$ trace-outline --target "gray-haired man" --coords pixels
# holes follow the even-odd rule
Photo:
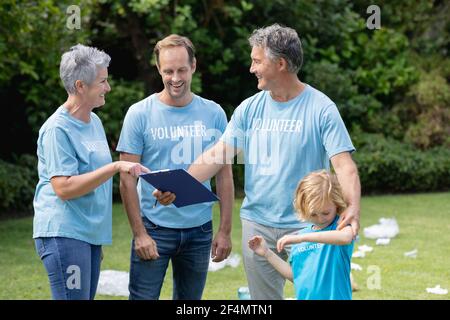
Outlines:
[[[244,151],[245,167],[245,196],[240,213],[242,221],[242,246],[244,261],[251,297],[255,299],[283,299],[284,279],[266,260],[254,254],[248,247],[248,240],[255,235],[262,235],[266,240],[270,248],[274,250],[278,239],[287,234],[297,231],[305,226],[296,220],[292,203],[294,191],[299,181],[307,174],[316,170],[330,168],[330,160],[336,172],[349,206],[341,215],[339,229],[351,223],[354,235],[359,231],[360,191],[360,184],[356,166],[349,154],[355,150],[335,104],[324,94],[311,86],[300,81],[297,74],[302,64],[303,57],[300,39],[294,29],[275,24],[268,27],[255,30],[249,39],[252,50],[251,55],[252,63],[249,71],[258,78],[258,87],[261,91],[242,102],[235,111],[232,118],[219,142],[195,161],[188,171],[200,181],[205,180],[212,176],[237,153]],[[278,254],[284,259],[288,257],[288,252],[283,251]]]

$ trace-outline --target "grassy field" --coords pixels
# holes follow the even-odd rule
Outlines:
[[[361,228],[359,241],[354,248],[364,244],[372,246],[374,250],[368,253],[365,258],[353,258],[353,262],[362,266],[362,271],[352,271],[360,290],[354,293],[353,299],[450,299],[449,294],[443,296],[427,293],[425,288],[439,285],[450,290],[450,255],[449,251],[450,235],[450,193],[411,195],[363,197],[362,202],[362,228],[377,223],[380,217],[396,217],[400,228],[400,234],[387,246],[376,246],[374,240],[365,239]],[[36,254],[32,238],[32,217],[19,219],[0,221],[0,299],[50,299],[50,292],[47,277],[43,266]],[[113,245],[104,248],[105,257],[102,266],[103,270],[108,269],[128,271],[131,233],[121,205],[117,203],[114,207],[113,220]],[[238,287],[247,286],[242,263],[236,268],[227,267],[218,271],[209,273],[203,299],[236,299]],[[241,254],[241,227],[239,216],[240,200],[235,205],[232,236],[233,244],[233,252]],[[170,299],[172,287],[171,270],[169,270],[161,294],[161,299]],[[403,253],[414,249],[418,250],[417,258],[406,258]],[[293,285],[289,283],[285,291],[286,297],[294,297]],[[114,297],[97,295],[96,299],[127,299],[124,297]],[[218,213],[215,207],[214,214],[215,227],[218,226]]]

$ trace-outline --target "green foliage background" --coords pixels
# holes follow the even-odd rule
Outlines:
[[[60,55],[78,42],[104,49],[113,58],[109,69],[112,79],[112,91],[107,98],[107,104],[98,112],[103,121],[111,148],[114,153],[124,115],[131,104],[161,89],[161,82],[152,59],[152,48],[158,40],[172,32],[189,36],[195,45],[198,65],[193,84],[194,92],[220,103],[229,117],[241,101],[257,91],[255,77],[249,73],[250,58],[247,38],[255,28],[278,22],[296,29],[302,40],[304,51],[304,66],[299,74],[300,79],[325,92],[337,105],[358,150],[354,155],[359,167],[364,192],[403,192],[448,190],[450,186],[450,106],[450,62],[448,55],[450,32],[450,4],[445,1],[422,0],[414,1],[376,1],[381,10],[381,29],[370,30],[366,27],[368,1],[330,0],[279,0],[231,1],[217,0],[123,0],[43,1],[5,0],[0,3],[0,96],[5,114],[0,121],[1,134],[5,144],[0,153],[0,211],[22,210],[26,207],[31,208],[30,195],[35,186],[26,178],[14,178],[18,187],[11,186],[9,172],[23,170],[23,164],[17,161],[23,154],[35,156],[37,132],[44,121],[67,97],[58,76]],[[65,24],[70,17],[66,9],[73,4],[78,5],[81,13],[81,29],[70,30]],[[243,167],[234,167],[237,188],[243,188]],[[20,193],[27,194],[22,202],[10,199],[20,199]],[[33,161],[28,161],[30,170],[36,170]]]

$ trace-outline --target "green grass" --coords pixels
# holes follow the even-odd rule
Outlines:
[[[352,271],[360,290],[353,294],[353,299],[449,299],[450,295],[440,296],[427,293],[425,288],[439,285],[450,290],[450,256],[449,252],[450,234],[450,193],[411,195],[363,197],[362,202],[362,228],[374,224],[382,217],[396,217],[400,227],[400,234],[387,246],[376,246],[374,240],[365,239],[361,228],[359,241],[355,246],[366,244],[374,248],[373,252],[367,253],[366,258],[355,258],[351,261],[362,266],[363,271]],[[47,277],[43,266],[36,254],[32,237],[32,217],[0,221],[0,299],[50,299],[50,292]],[[114,205],[113,219],[113,245],[104,247],[105,255],[101,269],[110,269],[128,271],[129,263],[131,232],[121,205]],[[227,267],[218,271],[209,273],[203,299],[236,299],[238,287],[247,285],[242,263],[236,268]],[[235,206],[232,232],[233,252],[241,254],[241,226],[238,213],[241,202],[237,201]],[[161,299],[170,299],[172,287],[171,271],[169,268],[161,295]],[[375,266],[380,272],[380,289],[369,289],[368,284],[372,283],[375,272],[369,272],[369,266]],[[404,257],[403,253],[418,248],[418,255],[416,259]],[[285,291],[286,297],[294,297],[293,285],[288,283]],[[124,297],[114,297],[97,295],[96,299],[127,299]],[[218,210],[214,207],[214,226],[218,226]]]

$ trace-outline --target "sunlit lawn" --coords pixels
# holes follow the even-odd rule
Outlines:
[[[365,239],[361,229],[359,242],[355,246],[366,244],[374,248],[373,252],[368,252],[365,258],[354,258],[353,262],[359,264],[364,270],[352,271],[360,290],[354,293],[353,299],[449,299],[450,295],[434,295],[426,292],[426,288],[439,285],[444,288],[450,289],[450,256],[449,252],[450,234],[450,193],[363,197],[362,202],[362,228],[374,224],[382,217],[395,217],[400,227],[400,234],[387,246],[375,246],[375,240]],[[19,219],[0,221],[0,299],[50,299],[50,292],[47,277],[43,266],[36,254],[32,238],[32,217]],[[104,248],[105,255],[102,266],[103,271],[107,269],[128,271],[131,235],[129,225],[120,203],[114,206],[113,221],[113,245]],[[218,271],[209,273],[203,299],[237,299],[237,288],[247,285],[242,263],[236,268],[226,267]],[[241,255],[241,226],[238,212],[242,201],[237,201],[235,206],[232,232],[233,252]],[[171,271],[169,268],[161,295],[161,299],[170,299],[172,287]],[[403,253],[415,249],[419,250],[417,258],[406,258]],[[285,291],[286,297],[294,297],[293,286],[289,282]],[[97,299],[128,299],[125,297],[114,297],[97,295]],[[215,206],[214,213],[214,226],[218,227],[218,212]]]

